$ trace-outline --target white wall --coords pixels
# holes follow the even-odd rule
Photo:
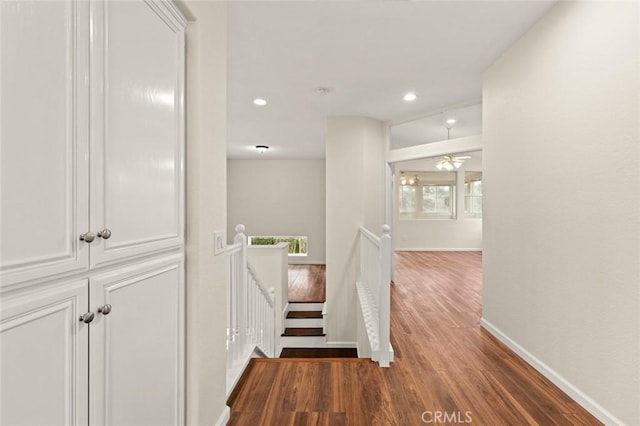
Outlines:
[[[228,266],[226,255],[214,256],[213,232],[226,229],[226,4],[221,2],[188,1],[178,4],[194,22],[189,23],[187,31],[187,90],[186,94],[187,116],[187,146],[186,165],[187,187],[186,259],[187,329],[186,397],[187,425],[213,425],[226,410],[226,392],[225,388],[226,372],[226,285]]]
[[[487,71],[484,77],[484,294],[483,319],[489,328],[522,351],[567,391],[607,423],[640,424],[640,80],[639,6],[637,2],[561,2]]]
[[[327,124],[326,149],[326,204],[327,280],[326,287],[327,309],[327,341],[331,343],[345,342],[356,343],[356,325],[357,299],[355,287],[356,273],[357,239],[360,225],[364,225],[373,232],[380,236],[383,216],[383,176],[384,128],[381,122],[361,117],[330,117]]]
[[[234,227],[240,223],[245,225],[247,235],[276,235],[281,236],[308,235],[308,257],[289,257],[289,263],[316,264],[325,264],[325,160],[260,160],[228,160],[228,217],[227,240],[232,241],[235,234]]]
[[[396,250],[482,250],[482,219],[476,218],[464,218],[464,171],[482,171],[481,154],[477,152],[471,154],[473,158],[466,160],[458,170],[457,179],[457,218],[449,220],[439,220],[399,219],[398,210],[399,198],[397,188],[393,195],[394,207],[393,243]],[[395,182],[400,183],[400,171],[437,171],[434,166],[438,158],[429,158],[395,163]]]

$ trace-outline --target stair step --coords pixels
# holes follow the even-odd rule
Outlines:
[[[282,347],[288,347],[311,348],[321,348],[326,347],[326,336],[281,336],[280,340]]]
[[[298,318],[295,317],[291,318],[286,318],[284,322],[284,328],[315,328],[324,326],[324,320],[322,317],[318,318]]]
[[[358,358],[357,349],[355,348],[283,348],[280,355],[280,358]]]
[[[322,311],[325,303],[317,303],[297,302],[288,302],[288,311]]]
[[[285,332],[281,336],[325,336],[322,328],[312,327],[314,328],[285,328]]]
[[[286,318],[318,318],[322,318],[322,311],[289,311]]]

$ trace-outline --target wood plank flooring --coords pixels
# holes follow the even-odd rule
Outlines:
[[[370,361],[359,359],[286,359],[254,360],[241,388],[231,405],[231,425],[409,425],[469,423],[475,425],[596,425],[601,424],[550,382],[486,332],[479,325],[482,301],[481,268],[481,254],[472,252],[404,252],[397,255],[396,283],[392,288],[392,339],[396,360],[387,370]]]
[[[289,265],[288,270],[288,296],[290,302],[307,302],[320,303],[325,302],[326,292],[326,269],[325,265]]]

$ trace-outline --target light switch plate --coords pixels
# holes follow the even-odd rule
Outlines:
[[[217,255],[222,253],[225,251],[226,245],[225,235],[224,231],[215,231],[214,234],[214,254]]]

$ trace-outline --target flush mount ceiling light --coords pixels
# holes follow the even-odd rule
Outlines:
[[[263,153],[267,151],[269,148],[268,146],[264,145],[258,145],[254,147],[259,153]]]
[[[321,96],[324,96],[330,93],[331,91],[331,89],[327,87],[318,86],[320,87],[316,87],[314,90],[315,93]]]
[[[416,100],[417,99],[417,95],[415,93],[411,92],[407,93],[406,93],[403,98],[405,102],[412,102]]]
[[[267,102],[265,99],[261,98],[257,98],[253,100],[253,103],[258,106],[264,106],[268,103]]]

